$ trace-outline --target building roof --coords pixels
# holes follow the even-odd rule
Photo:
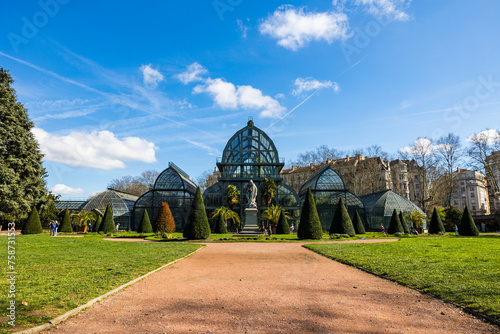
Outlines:
[[[59,201],[55,201],[55,208],[59,210],[63,210],[67,208],[70,210],[76,210],[81,211],[84,206],[87,202],[88,201],[80,200],[57,200]]]
[[[415,204],[409,200],[402,196],[390,190],[380,192],[361,197],[361,200],[364,204],[365,209],[367,214],[371,215],[380,216],[391,216],[395,208],[398,213],[402,211],[404,215],[410,214],[416,210],[424,214],[424,212]]]

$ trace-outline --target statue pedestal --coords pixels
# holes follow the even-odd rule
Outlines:
[[[258,224],[257,225],[258,220],[257,216],[258,210],[257,208],[246,208],[245,211],[245,226],[241,233],[259,233],[259,229]]]

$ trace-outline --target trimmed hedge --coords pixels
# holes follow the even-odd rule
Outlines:
[[[66,208],[64,212],[58,232],[62,232],[69,233],[73,232],[73,229],[72,229],[70,216],[68,208]]]
[[[99,228],[98,232],[109,233],[114,233],[116,230],[115,222],[114,222],[112,210],[110,206],[111,205],[107,205],[104,216],[100,225]]]
[[[354,218],[353,220],[353,224],[356,234],[366,234],[366,231],[364,225],[360,216],[357,210],[355,210]]]
[[[277,225],[276,230],[276,234],[290,234],[290,228],[284,210],[281,210],[280,216]]]
[[[410,234],[410,231],[408,225],[405,220],[403,214],[401,210],[399,213],[399,218],[403,228],[405,234]]]
[[[352,221],[341,197],[338,203],[336,210],[330,226],[329,235],[337,234],[346,234],[352,237],[356,234]]]
[[[162,202],[153,226],[153,230],[155,233],[163,235],[163,233],[171,234],[175,232],[175,222],[169,206],[167,202]]]
[[[138,233],[153,233],[153,229],[151,223],[146,209],[145,209],[142,215],[140,223],[137,230]]]
[[[209,238],[211,233],[209,224],[200,188],[197,187],[196,193],[192,203],[185,228],[183,234],[184,238],[191,239],[205,239]]]
[[[322,227],[312,193],[310,189],[308,189],[304,204],[303,205],[299,224],[297,232],[297,237],[300,239],[322,239],[323,234]]]
[[[465,206],[465,207],[460,225],[458,227],[459,234],[465,236],[479,236],[479,232],[476,225],[475,224],[471,214],[467,206]]]
[[[403,228],[397,212],[395,208],[393,211],[393,213],[391,219],[391,221],[389,227],[387,231],[388,234],[394,234],[399,232],[400,233],[404,233],[404,229]]]
[[[216,221],[215,232],[217,234],[226,234],[228,233],[226,223],[223,218],[222,212],[221,214],[219,214]]]
[[[43,232],[43,231],[39,215],[37,210],[36,207],[34,207],[25,223],[23,228],[21,232],[23,234],[39,234]]]
[[[441,219],[436,208],[434,208],[431,220],[428,229],[428,233],[431,234],[439,234],[440,232],[444,234],[445,233],[445,229]]]
[[[95,223],[93,228],[93,232],[98,232],[99,230],[99,228],[102,222],[102,218],[100,214],[95,214],[97,215],[97,219]]]

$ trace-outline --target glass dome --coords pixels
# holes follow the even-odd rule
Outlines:
[[[103,215],[108,205],[111,207],[115,224],[120,224],[120,229],[131,229],[132,212],[135,200],[139,197],[113,190],[107,190],[96,195],[91,198],[90,199],[83,208],[82,211],[96,211]]]

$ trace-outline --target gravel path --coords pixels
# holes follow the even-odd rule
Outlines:
[[[454,307],[432,298],[350,267],[335,262],[305,249],[296,243],[210,243],[207,247],[188,258],[168,267],[92,307],[53,329],[50,333],[241,333],[479,333],[500,333],[498,328],[484,323]]]

